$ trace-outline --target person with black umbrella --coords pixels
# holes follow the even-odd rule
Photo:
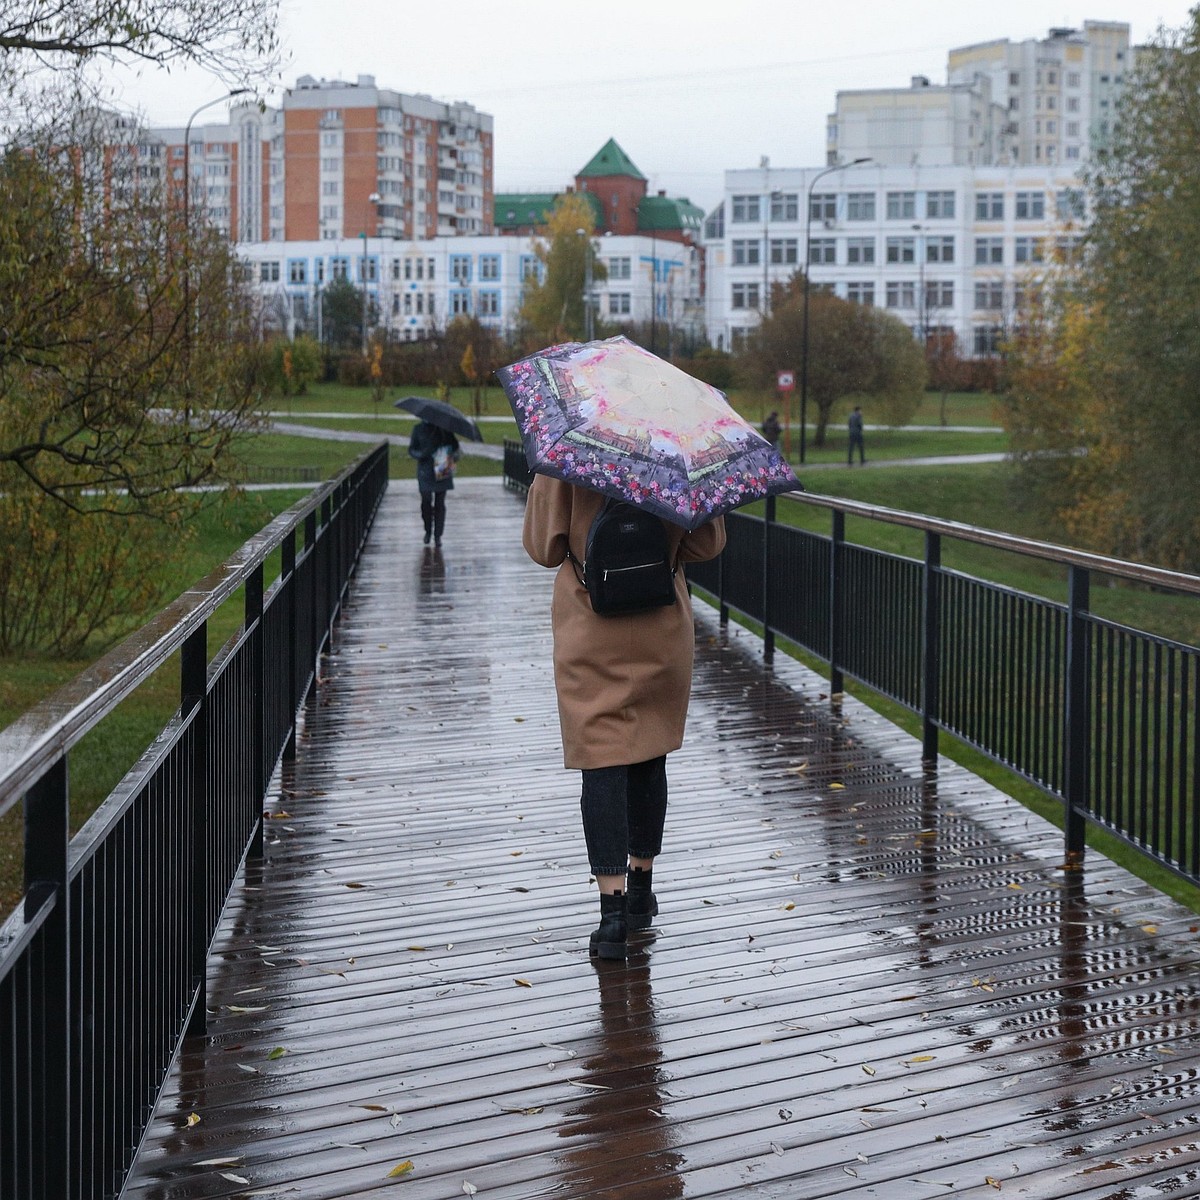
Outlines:
[[[410,435],[409,453],[417,462],[417,478],[421,501],[421,513],[424,526],[424,542],[427,546],[432,539],[436,548],[441,547],[445,523],[445,494],[453,488],[453,474],[461,453],[455,430],[474,440],[483,441],[482,436],[476,424],[446,402],[418,397],[409,397],[396,401],[396,406],[411,412],[420,418]]]

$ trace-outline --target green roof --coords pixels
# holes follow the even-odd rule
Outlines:
[[[528,226],[541,226],[546,224],[550,213],[565,193],[497,193],[494,198],[494,228],[498,231]],[[592,209],[598,225],[603,215],[602,203],[598,197],[586,192],[582,194]]]
[[[515,193],[503,194],[497,193],[494,197],[494,224],[497,229],[521,227],[532,225],[537,226],[545,224],[548,215],[561,193]]]
[[[578,178],[624,176],[644,180],[645,178],[617,143],[611,138],[578,174]]]
[[[643,198],[638,207],[638,232],[654,232],[670,230],[679,230],[699,232],[704,218],[704,211],[685,198],[649,196]]]

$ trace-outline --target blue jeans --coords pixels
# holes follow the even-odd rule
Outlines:
[[[590,870],[596,875],[625,875],[629,856],[652,859],[660,853],[667,805],[666,757],[660,757],[636,764],[582,770],[581,810]]]

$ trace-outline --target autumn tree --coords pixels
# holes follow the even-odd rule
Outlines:
[[[587,324],[584,298],[590,258],[593,283],[607,279],[606,266],[596,257],[592,244],[595,222],[592,208],[582,194],[572,193],[559,198],[533,248],[541,266],[541,279],[532,277],[526,281],[518,319],[524,340],[531,349],[562,341],[584,339]]]
[[[1200,568],[1200,474],[1187,468],[1200,453],[1200,283],[1193,250],[1200,240],[1200,13],[1194,8],[1188,24],[1140,54],[1138,70],[1128,77],[1111,139],[1095,156],[1086,177],[1091,216],[1082,266],[1049,300],[1045,317],[1015,339],[1010,357],[1014,380],[1006,404],[1006,424],[1027,447],[1030,476],[1049,483],[1046,494],[1075,538],[1103,551],[1193,570]],[[1058,450],[1067,460],[1053,474],[1037,461],[1037,452]]]
[[[906,325],[881,309],[847,302],[823,290],[812,289],[809,296],[808,393],[815,417],[814,446],[824,447],[832,408],[839,399],[856,397],[889,425],[906,425],[918,407],[926,380],[922,351]],[[785,284],[774,289],[772,310],[753,333],[739,363],[744,378],[756,387],[772,387],[779,370],[799,371],[804,355],[804,278],[799,273]]]

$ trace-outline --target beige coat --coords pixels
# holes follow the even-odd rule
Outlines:
[[[577,770],[642,762],[676,750],[682,743],[690,692],[694,645],[693,617],[682,568],[676,573],[676,604],[629,615],[603,617],[593,612],[589,598],[566,555],[568,547],[581,562],[589,528],[604,499],[598,493],[538,474],[529,490],[522,543],[531,558],[542,566],[558,568],[552,600],[553,658],[565,767]],[[678,562],[703,561],[719,555],[726,541],[723,517],[690,532],[665,522]]]

